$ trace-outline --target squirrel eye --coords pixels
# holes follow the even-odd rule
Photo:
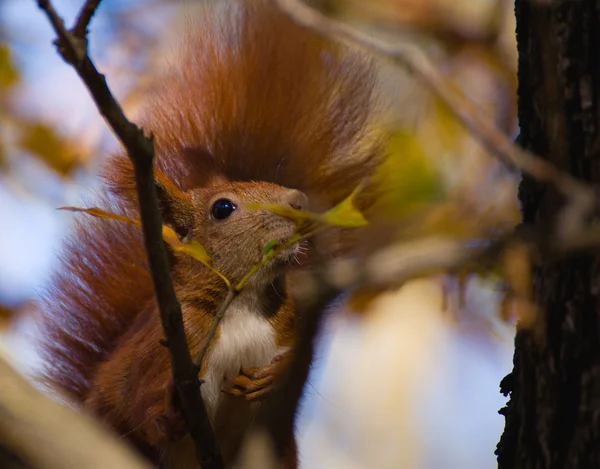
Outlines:
[[[219,199],[213,203],[211,210],[211,214],[213,218],[218,220],[222,220],[228,217],[235,211],[237,207],[231,200],[227,199]]]

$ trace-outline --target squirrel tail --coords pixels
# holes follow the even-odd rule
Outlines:
[[[44,385],[75,402],[83,402],[90,385],[96,365],[106,360],[116,345],[120,336],[128,329],[139,312],[152,297],[153,291],[140,228],[116,221],[80,215],[76,218],[73,232],[63,245],[59,266],[43,296],[36,323],[41,332],[37,338],[38,351],[44,365],[40,382]],[[102,206],[109,207],[112,212],[135,217],[128,208],[113,199],[101,196]]]

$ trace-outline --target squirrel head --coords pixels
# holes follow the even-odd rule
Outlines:
[[[195,240],[201,243],[211,257],[213,266],[234,283],[242,279],[262,257],[265,246],[272,241],[285,242],[295,233],[296,226],[294,222],[270,212],[246,207],[249,203],[286,205],[298,210],[307,209],[308,197],[300,191],[265,182],[235,182],[222,178],[216,177],[205,187],[182,191],[158,171],[156,177],[159,203],[164,223],[171,227],[182,240]],[[270,281],[292,262],[301,249],[297,244],[281,252],[254,277],[254,281]],[[174,268],[184,268],[189,277],[190,270],[205,269],[199,262],[186,255],[182,255]]]

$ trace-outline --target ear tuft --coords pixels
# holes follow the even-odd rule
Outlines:
[[[181,239],[185,239],[189,234],[193,226],[194,214],[192,200],[190,194],[182,191],[163,173],[155,169],[155,177],[159,206],[163,219],[163,223],[171,227]]]

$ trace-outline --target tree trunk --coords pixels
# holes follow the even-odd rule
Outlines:
[[[5,469],[33,469],[30,465],[26,464],[22,459],[14,454],[13,451],[0,444],[0,468]]]
[[[546,264],[536,268],[534,274],[535,297],[541,313],[531,329],[518,331],[515,342],[514,369],[501,383],[502,392],[511,396],[508,405],[501,411],[506,417],[505,429],[496,452],[500,469],[600,468],[600,338],[597,297],[600,285],[600,269],[596,257],[580,256],[560,263]],[[600,0],[515,0],[519,61],[519,119],[521,131],[518,141],[522,146],[548,159],[577,178],[593,183],[600,182],[600,119]],[[536,223],[550,226],[562,201],[555,192],[524,177],[520,189],[524,225]]]

